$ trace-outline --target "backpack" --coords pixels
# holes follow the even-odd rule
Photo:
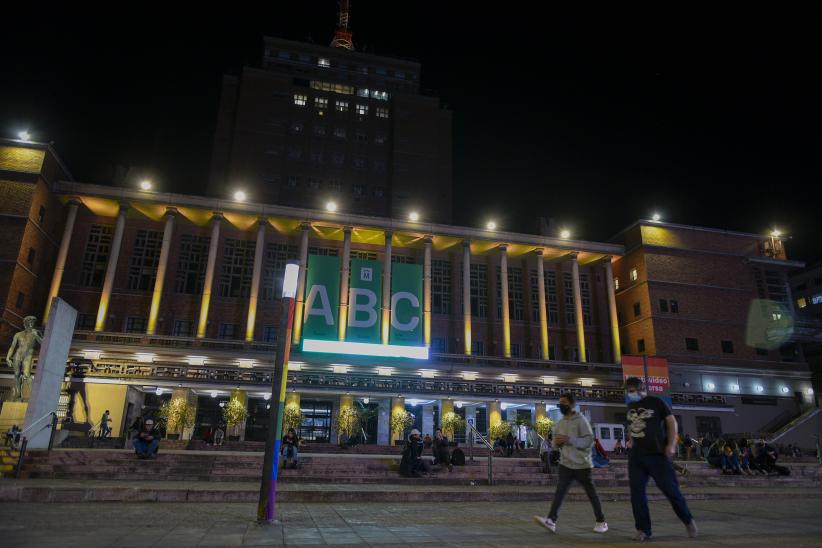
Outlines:
[[[465,466],[465,455],[463,451],[459,448],[455,448],[451,454],[451,464],[457,466]]]

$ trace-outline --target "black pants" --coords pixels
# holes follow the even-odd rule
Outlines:
[[[560,464],[558,468],[558,482],[554,498],[548,516],[549,519],[556,521],[558,517],[558,512],[561,505],[566,494],[575,479],[584,489],[592,505],[597,522],[605,522],[605,517],[602,510],[601,503],[592,480],[592,468],[580,469],[572,469]]]
[[[646,491],[649,478],[653,478],[656,484],[669,501],[677,516],[686,526],[693,520],[685,499],[681,493],[672,461],[666,455],[630,455],[629,460],[629,476],[632,508],[635,520],[635,528],[651,536],[651,520]]]

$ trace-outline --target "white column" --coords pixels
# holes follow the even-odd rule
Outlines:
[[[147,335],[154,335],[156,332],[156,327],[161,301],[171,244],[174,219],[177,212],[176,208],[167,208],[165,224],[158,266],[156,274],[149,314],[147,330]]]
[[[585,363],[587,360],[585,345],[584,323],[579,272],[578,253],[571,253],[572,267],[572,275],[575,311],[575,322],[576,324],[579,361]]]
[[[377,445],[390,445],[390,422],[391,400],[390,399],[384,399],[379,401],[378,412],[378,426]]]
[[[508,277],[507,244],[502,244],[499,246],[500,258],[500,273],[502,321],[503,349],[503,355],[507,358],[511,358],[510,321],[510,307],[509,302]]]
[[[254,339],[256,316],[262,272],[262,267],[265,251],[265,235],[268,222],[267,218],[262,217],[258,219],[258,230],[255,249],[254,263],[252,277],[252,283],[250,291],[246,333],[245,338],[246,342],[252,342]]]
[[[344,341],[346,337],[349,306],[349,292],[350,260],[352,228],[347,226],[343,230],[344,234],[343,247],[343,251],[341,261],[341,268],[339,304],[339,324],[338,337],[340,341]]]
[[[470,276],[471,257],[470,246],[470,241],[464,239],[463,244],[463,307],[464,329],[464,349],[465,355],[471,355],[472,351],[472,345],[471,334],[472,330],[471,323],[471,299]]]
[[[432,249],[432,236],[426,236],[424,240],[424,282],[423,309],[424,331],[424,343],[426,347],[431,347],[431,322],[432,316],[431,293],[431,277],[432,259],[431,255]]]
[[[99,332],[105,330],[107,317],[107,313],[116,273],[116,269],[124,231],[125,220],[128,209],[127,205],[121,204],[119,213],[116,222],[107,265],[95,326],[95,331]]]
[[[65,268],[66,260],[70,245],[79,205],[81,203],[78,199],[74,198],[67,203],[68,209],[66,219],[54,271],[43,317],[43,325],[45,325],[49,315],[51,303],[54,297],[58,296],[61,283]]]
[[[433,438],[435,431],[436,427],[433,420],[433,413],[434,405],[426,405],[422,407],[422,430],[423,436],[426,434],[430,434]]]
[[[220,227],[222,218],[222,214],[216,211],[213,216],[212,225],[212,229],[203,292],[201,299],[201,306],[198,324],[197,334],[197,338],[205,338],[207,330],[208,315],[213,284],[214,273],[216,265],[216,259],[219,246]]]
[[[301,338],[303,324],[304,302],[305,285],[308,255],[308,248],[310,224],[304,222],[301,226],[301,233],[299,255],[299,266],[295,307],[294,320],[292,330],[292,344],[299,345]]]
[[[381,326],[382,340],[382,344],[389,344],[391,304],[391,271],[392,263],[391,259],[392,253],[392,243],[393,233],[390,231],[385,231],[385,245],[382,288],[382,322]]]
[[[540,330],[540,344],[542,359],[548,360],[550,356],[549,351],[548,323],[547,314],[547,307],[545,289],[545,279],[543,253],[542,249],[536,250],[538,285],[538,298]]]
[[[613,362],[617,363],[621,363],[621,349],[617,310],[615,296],[615,285],[613,277],[612,264],[612,258],[607,256],[604,260],[609,312],[609,317],[611,334]]]

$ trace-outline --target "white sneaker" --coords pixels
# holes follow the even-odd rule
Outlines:
[[[604,533],[608,531],[608,526],[607,522],[602,521],[604,522],[596,522],[593,531],[597,533]]]
[[[536,522],[550,531],[554,534],[556,531],[556,523],[549,518],[535,515],[533,517]]]

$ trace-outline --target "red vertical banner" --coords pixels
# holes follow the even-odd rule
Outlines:
[[[663,357],[650,357],[622,355],[623,381],[629,377],[638,377],[644,381],[648,395],[659,397],[668,403],[669,407],[672,405],[670,383],[667,359]]]

